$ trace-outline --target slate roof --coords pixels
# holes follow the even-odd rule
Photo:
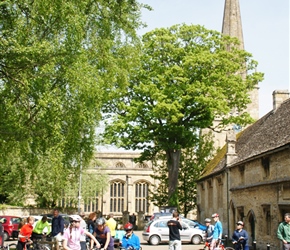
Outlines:
[[[229,166],[229,167],[237,164],[241,162],[260,155],[277,149],[286,145],[290,145],[290,99],[285,100],[276,110],[272,110],[253,124],[237,135],[236,149],[237,157]],[[200,180],[204,179],[204,178],[222,171],[225,167],[226,157],[227,143],[217,154],[204,170],[204,173],[200,179]]]

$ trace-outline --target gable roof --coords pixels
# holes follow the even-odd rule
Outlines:
[[[276,110],[272,110],[253,124],[237,135],[236,150],[237,157],[234,160],[229,166],[230,167],[254,157],[263,154],[267,153],[280,148],[286,145],[290,145],[290,99],[285,100]],[[226,155],[227,143],[217,154],[213,159],[207,166],[204,171],[204,173],[200,179],[201,180],[208,176],[216,174],[222,171],[226,166]]]

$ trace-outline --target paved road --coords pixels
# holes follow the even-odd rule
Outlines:
[[[142,235],[142,231],[134,231],[136,234],[137,235],[139,236],[141,244],[143,250],[168,250],[168,243],[162,243],[157,246],[153,246],[148,244],[147,242],[143,240]],[[183,243],[182,246],[182,250],[198,250],[203,249],[204,245],[203,244],[199,245],[195,245],[187,243]]]
[[[142,231],[134,231],[136,234],[137,235],[139,236],[142,248],[142,250],[168,250],[168,243],[162,243],[157,246],[153,246],[148,244],[147,242],[143,240],[142,235]],[[182,250],[198,250],[203,249],[204,245],[195,245],[187,243],[183,243],[182,246]],[[10,241],[5,241],[5,246],[6,244],[17,243],[17,241],[9,240]]]

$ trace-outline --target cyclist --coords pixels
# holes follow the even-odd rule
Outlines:
[[[132,224],[128,222],[128,223],[125,224],[124,229],[126,233],[125,234],[122,239],[121,245],[122,243],[122,248],[129,249],[139,250],[140,248],[140,241],[139,237],[135,234],[133,232],[133,224]]]
[[[211,245],[210,249],[213,250],[218,245],[219,245],[220,242],[222,238],[222,233],[223,231],[222,224],[219,220],[219,214],[215,213],[211,215],[213,216],[212,217],[216,223],[215,223]]]
[[[114,250],[114,240],[111,235],[110,229],[109,228],[106,224],[106,220],[102,217],[101,217],[96,220],[96,227],[94,233],[94,235],[100,243],[103,249],[106,250]],[[92,241],[91,240],[91,249],[93,245]]]
[[[236,250],[241,250],[241,249],[245,250],[249,250],[248,241],[248,235],[247,231],[243,229],[244,225],[245,224],[241,221],[239,221],[235,224],[237,224],[237,228],[234,232],[232,236],[232,241],[234,245],[235,249]]]
[[[32,234],[34,221],[35,220],[34,217],[30,216],[27,219],[27,223],[21,227],[18,237],[17,250],[22,250],[26,248],[26,244],[31,244],[32,242],[30,238]]]
[[[66,250],[80,250],[81,248],[80,242],[81,240],[81,235],[84,234],[91,238],[91,241],[95,242],[98,248],[101,248],[100,244],[93,235],[84,229],[80,226],[81,218],[79,215],[71,215],[70,218],[71,222],[70,226],[66,229],[65,230],[63,236],[63,248]]]
[[[34,240],[41,239],[44,234],[43,231],[46,227],[47,229],[47,234],[50,234],[50,226],[47,220],[47,216],[43,216],[42,219],[37,222],[34,228],[32,234],[32,238],[31,236],[32,240]]]
[[[211,225],[211,220],[210,218],[206,218],[205,221],[205,225],[207,226],[206,233],[206,240],[207,242],[211,242],[212,240],[214,227],[215,226]]]

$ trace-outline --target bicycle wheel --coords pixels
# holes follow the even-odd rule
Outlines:
[[[44,245],[38,245],[38,250],[50,250],[50,248],[48,246]]]
[[[225,247],[225,250],[236,250],[234,248],[230,247]]]
[[[18,244],[12,243],[8,245],[7,246],[7,250],[12,249],[16,249],[17,245]]]

